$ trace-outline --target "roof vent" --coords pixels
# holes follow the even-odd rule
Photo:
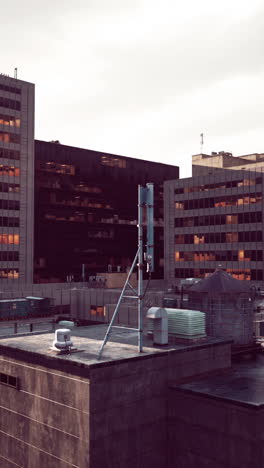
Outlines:
[[[70,351],[73,344],[71,340],[71,333],[70,329],[62,328],[64,329],[57,329],[55,332],[55,339],[53,342],[53,349],[55,349],[61,351]]]
[[[151,321],[151,327],[153,330],[153,336],[154,344],[163,345],[169,344],[168,343],[168,318],[166,310],[164,308],[152,307],[148,309],[147,316],[148,320]]]

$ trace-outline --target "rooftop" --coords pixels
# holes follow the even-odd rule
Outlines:
[[[79,351],[68,354],[58,354],[49,349],[52,345],[54,338],[54,333],[47,333],[31,334],[20,336],[5,337],[0,339],[0,354],[6,354],[14,357],[18,359],[22,359],[42,365],[58,368],[70,366],[72,371],[79,369],[87,369],[94,367],[110,365],[121,361],[124,362],[130,360],[147,359],[151,357],[170,352],[182,352],[190,350],[194,348],[199,349],[214,346],[218,344],[230,343],[230,340],[226,340],[214,338],[209,338],[205,343],[193,344],[189,345],[183,344],[176,345],[172,344],[165,346],[155,346],[149,337],[144,336],[144,344],[143,353],[138,353],[137,340],[138,338],[137,331],[130,331],[125,328],[119,327],[113,328],[109,340],[104,348],[102,356],[98,361],[99,350],[101,346],[107,329],[107,325],[96,325],[92,326],[74,328],[71,333],[73,345]]]
[[[218,375],[209,377],[205,379],[193,381],[193,382],[176,386],[174,388],[181,391],[231,403],[238,404],[242,406],[260,408],[264,408],[264,394],[263,390],[264,386],[264,355],[257,355],[256,361],[250,360],[238,363],[234,363],[231,369]]]

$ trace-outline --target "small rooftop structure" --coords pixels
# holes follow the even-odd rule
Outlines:
[[[251,288],[250,285],[235,279],[219,267],[213,274],[190,287],[188,291],[188,308],[206,312],[206,331],[208,335],[216,337],[228,337],[233,339],[236,345],[247,345],[253,343],[253,296],[254,292]]]
[[[195,292],[213,294],[222,294],[245,293],[251,293],[250,286],[247,284],[235,279],[231,275],[224,271],[220,268],[218,268],[211,275],[206,278],[201,280],[194,285],[190,286],[189,290]]]

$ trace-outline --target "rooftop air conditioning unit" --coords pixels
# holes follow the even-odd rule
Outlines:
[[[205,313],[200,311],[185,309],[173,309],[165,308],[168,316],[168,331],[170,337],[180,338],[188,340],[195,339],[206,338],[205,319]]]

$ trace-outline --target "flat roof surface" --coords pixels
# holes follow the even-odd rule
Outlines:
[[[241,362],[234,363],[230,369],[218,375],[209,377],[205,379],[193,381],[193,382],[185,384],[172,386],[174,388],[181,391],[211,398],[237,404],[244,406],[253,406],[257,408],[264,407],[264,355],[258,354],[256,358]]]
[[[186,344],[159,346],[153,345],[153,340],[145,335],[143,353],[138,353],[138,334],[136,330],[127,329],[123,327],[114,327],[111,333],[109,340],[105,346],[100,360],[98,360],[98,354],[107,330],[107,324],[83,327],[79,327],[72,329],[71,333],[73,345],[79,351],[68,354],[58,354],[49,350],[55,337],[55,333],[45,333],[17,336],[6,337],[0,339],[0,352],[6,350],[18,351],[17,357],[24,352],[29,356],[37,356],[56,361],[60,360],[85,367],[104,365],[107,363],[121,361],[133,358],[136,359],[143,359],[147,357],[170,351],[176,351],[181,352],[195,348],[197,349],[224,343],[230,343],[230,340],[216,339],[210,338],[205,342],[197,344],[186,345]]]

